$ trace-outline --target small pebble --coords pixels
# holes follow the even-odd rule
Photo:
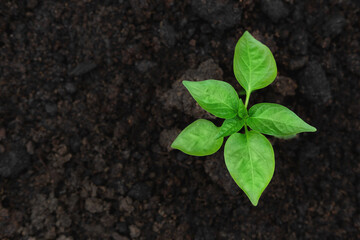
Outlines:
[[[299,80],[300,78],[300,86],[301,92],[305,95],[307,99],[319,105],[323,104],[330,100],[332,96],[329,83],[325,73],[322,67],[319,62],[313,60],[308,62],[307,66],[300,75]]]
[[[45,109],[47,113],[53,116],[57,114],[57,104],[51,103],[49,103],[45,105]]]
[[[130,190],[128,194],[131,198],[141,201],[143,201],[149,199],[151,196],[151,188],[145,183],[138,183],[134,185],[133,186]]]
[[[129,229],[130,231],[130,235],[132,238],[136,238],[140,236],[141,232],[139,228],[134,225],[130,225]]]
[[[70,82],[67,82],[65,85],[65,89],[68,93],[72,94],[76,92],[77,90],[76,86],[74,86],[76,85]]]
[[[0,154],[0,176],[3,177],[16,177],[24,170],[30,166],[30,156],[27,152],[25,148],[20,146],[13,146],[11,150],[7,152]]]
[[[271,20],[272,21],[276,23],[281,19],[287,17],[289,13],[289,10],[282,0],[262,0],[261,3],[261,8],[262,10]]]

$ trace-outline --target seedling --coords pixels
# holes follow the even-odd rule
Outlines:
[[[272,178],[275,167],[274,151],[271,144],[263,134],[270,135],[281,138],[290,138],[301,132],[316,132],[315,128],[306,123],[293,112],[287,108],[278,104],[270,103],[257,103],[247,110],[251,93],[255,90],[264,88],[273,82],[277,74],[276,62],[269,48],[255,39],[247,30],[236,44],[233,65],[234,73],[237,80],[246,92],[245,103],[239,97],[234,88],[228,83],[217,80],[209,80],[193,82],[187,81],[182,82],[192,96],[202,108],[217,117],[225,119],[221,127],[217,127],[210,121],[203,119],[196,120],[184,129],[173,142],[171,147],[190,155],[199,156],[210,155],[218,151],[224,141],[224,137],[229,137],[225,143],[224,154],[226,166],[230,174],[239,187],[243,190],[253,205],[257,206],[260,197]],[[238,132],[244,127],[243,133]]]

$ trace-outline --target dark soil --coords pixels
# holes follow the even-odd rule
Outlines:
[[[55,239],[59,240],[96,239],[205,239],[360,239],[360,5],[358,0],[319,0],[315,1],[277,0],[252,1],[248,0],[160,0],[46,1],[34,0],[20,1],[0,0],[0,239]],[[207,157],[194,157],[170,150],[169,145],[180,130],[199,117],[211,119],[217,124],[221,122],[199,108],[179,83],[183,79],[194,80],[217,79],[224,80],[241,90],[232,72],[232,59],[236,41],[246,29],[271,48],[278,65],[278,78],[271,86],[253,93],[249,105],[260,102],[275,102],[286,106],[319,130],[315,133],[301,134],[292,140],[280,140],[269,137],[273,144],[276,157],[276,169],[273,179],[261,198],[258,206],[254,207],[231,179],[225,168],[222,149],[217,154]]]

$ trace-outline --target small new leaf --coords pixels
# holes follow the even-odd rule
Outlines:
[[[238,95],[234,88],[229,84],[223,81],[215,80],[207,80],[203,81],[199,81],[195,82],[189,81],[183,81],[183,84],[188,90],[192,96],[198,103],[202,108],[214,115],[220,118],[229,119],[234,117],[237,115],[238,109],[239,100]]]
[[[233,65],[235,77],[242,87],[246,90],[247,94],[250,94],[252,91],[263,88],[267,86],[273,82],[276,77],[277,73],[277,69],[275,60],[269,48],[254,38],[250,33],[246,31],[239,40],[235,47],[235,51]]]
[[[293,112],[287,108],[281,105],[272,103],[262,103],[254,105],[250,108],[249,113],[249,117],[246,124],[254,130],[258,131],[264,134],[272,135],[278,137],[286,137],[295,135],[302,132],[315,132],[316,129],[305,122],[300,118]]]
[[[210,155],[218,151],[221,146],[223,142],[223,138],[215,138],[219,131],[219,128],[215,126],[212,122],[204,119],[199,119],[192,123],[183,130],[174,141],[171,146],[172,148],[177,149],[187,154],[195,156],[203,156]]]
[[[241,98],[239,100],[239,104],[238,115],[240,118],[244,118],[244,119],[248,117],[248,113],[246,108]]]
[[[241,129],[244,125],[244,119],[240,119],[239,117],[236,117],[232,119],[227,119],[225,120],[220,128],[220,130],[216,137],[217,138],[230,136],[232,134],[237,132],[241,130]]]
[[[235,133],[229,137],[225,145],[224,154],[226,166],[230,174],[239,187],[244,191],[254,206],[256,206],[262,193],[269,183],[273,175],[275,167],[274,152],[271,144],[263,135],[255,131],[250,131],[245,134]]]

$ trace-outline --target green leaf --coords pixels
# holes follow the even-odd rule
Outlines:
[[[216,139],[215,137],[218,133],[220,129],[211,122],[207,120],[203,119],[199,119],[192,123],[183,130],[174,141],[171,146],[172,148],[177,149],[187,154],[195,156],[203,156],[210,155],[218,151],[221,146],[223,142],[223,138]]]
[[[239,99],[239,102],[238,115],[240,118],[246,118],[248,117],[248,113],[246,108],[242,100],[243,99]]]
[[[235,117],[238,111],[238,106],[239,102],[237,93],[233,87],[229,84],[223,81],[213,80],[206,80],[204,81],[183,81],[184,86],[186,87],[192,96],[198,103],[202,108],[214,115],[218,117],[227,119]]]
[[[246,31],[236,44],[233,65],[235,77],[248,94],[255,90],[263,88],[267,86],[273,82],[276,77],[277,73],[277,69],[275,60],[269,48],[254,38],[250,33]]]
[[[226,119],[223,123],[218,134],[217,133],[216,138],[225,137],[229,136],[232,134],[237,132],[241,130],[241,129],[244,125],[244,120],[239,118],[240,117],[236,117],[232,119]]]
[[[250,108],[249,113],[249,117],[247,120],[247,125],[253,129],[262,133],[279,137],[285,137],[289,136],[294,135],[301,132],[315,132],[316,129],[305,122],[300,118],[293,112],[287,108],[281,105],[272,103],[261,103],[255,105]]]
[[[275,167],[274,152],[271,144],[263,135],[255,131],[250,131],[245,134],[235,133],[229,137],[225,145],[224,154],[226,166],[230,174],[237,184],[246,194],[254,206],[256,206],[262,193],[269,183],[273,175]]]

